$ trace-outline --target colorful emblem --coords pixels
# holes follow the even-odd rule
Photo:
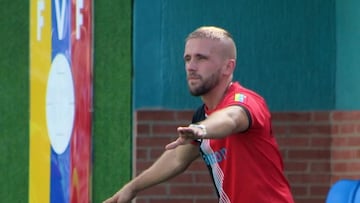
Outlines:
[[[92,99],[92,4],[90,0],[31,0],[30,5],[30,140],[29,185],[29,202],[34,203],[42,202],[61,203],[90,202],[91,156],[91,121]]]

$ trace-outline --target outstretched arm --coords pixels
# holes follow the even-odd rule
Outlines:
[[[165,181],[179,174],[185,170],[190,164],[193,161],[199,156],[199,151],[198,147],[192,144],[188,143],[178,147],[175,149],[165,151],[160,157],[154,164],[131,181],[110,198],[104,201],[104,203],[126,203],[131,201],[135,197],[137,193],[150,187]]]
[[[181,127],[177,128],[179,135],[178,139],[171,143],[166,146],[166,149],[173,149],[181,145],[185,144],[187,140],[192,139],[215,139],[222,138],[226,136],[235,132],[241,132],[247,130],[250,124],[250,119],[245,110],[244,107],[233,105],[217,111],[213,113],[204,120],[198,123],[200,125],[190,125],[186,127]]]

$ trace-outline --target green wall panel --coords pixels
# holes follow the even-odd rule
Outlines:
[[[26,202],[28,194],[28,160],[29,140],[28,136],[29,106],[28,98],[29,94],[28,46],[29,42],[28,38],[29,30],[28,28],[29,24],[29,2],[20,0],[14,0],[6,3],[5,0],[0,0],[0,10],[1,14],[0,23],[0,36],[1,40],[0,51],[0,145],[0,172],[1,176],[0,181],[0,202]]]
[[[128,181],[131,176],[131,149],[132,137],[131,130],[132,128],[131,89],[131,21],[132,5],[131,0],[122,0],[120,1],[94,1],[94,14],[95,18],[94,49],[95,54],[94,63],[94,125],[93,148],[94,153],[93,170],[93,202],[100,202],[118,190],[124,182]]]
[[[198,105],[199,99],[189,96],[185,79],[185,74],[182,56],[183,56],[184,39],[188,33],[199,26],[206,25],[215,25],[223,27],[232,33],[237,43],[238,55],[237,67],[234,77],[244,85],[261,93],[267,100],[272,110],[310,110],[317,109],[324,110],[333,108],[335,104],[335,77],[336,61],[335,22],[335,0],[295,0],[291,1],[283,0],[268,1],[236,0],[221,1],[211,0],[206,1],[178,0],[171,1],[161,0],[148,1],[144,0],[136,0],[134,6],[134,105],[135,109],[148,108],[192,109]]]
[[[337,58],[337,69],[336,76],[337,80],[336,85],[336,109],[349,110],[360,109],[360,87],[359,83],[360,73],[360,1],[356,0],[337,0],[336,9],[336,25]]]

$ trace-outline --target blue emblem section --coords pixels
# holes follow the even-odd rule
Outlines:
[[[53,61],[57,54],[63,54],[69,62],[71,68],[71,5],[70,0],[52,0],[51,3],[52,14],[51,16],[52,30],[51,34],[52,44],[52,52],[51,57]],[[50,199],[51,203],[70,203],[70,167],[71,163],[70,154],[70,146],[68,146],[66,150],[62,153],[58,154],[51,148],[51,170]]]

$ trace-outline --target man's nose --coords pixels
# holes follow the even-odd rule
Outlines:
[[[186,64],[186,69],[190,71],[192,71],[197,70],[197,66],[195,62],[193,61],[195,60],[189,60]]]

